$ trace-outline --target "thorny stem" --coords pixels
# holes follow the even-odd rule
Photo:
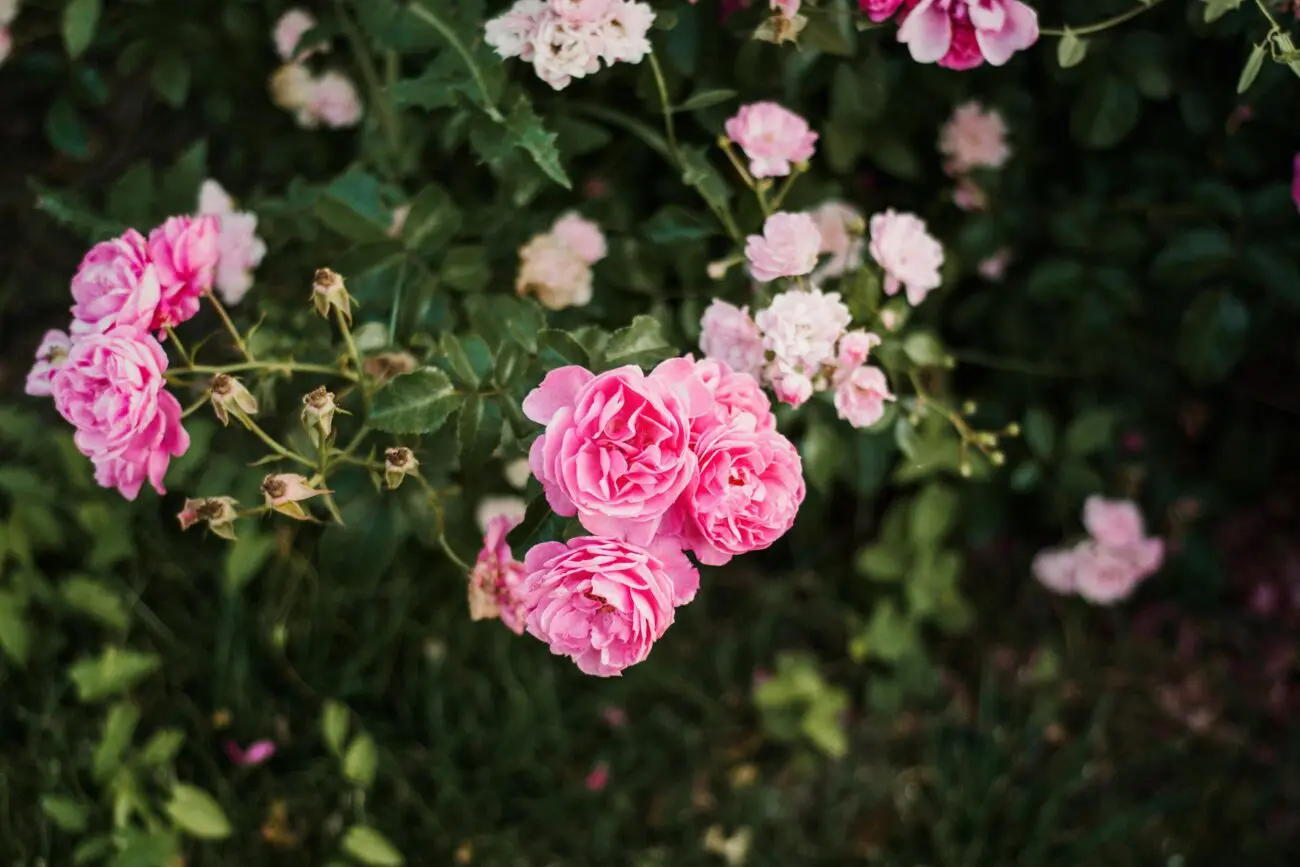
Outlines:
[[[1064,36],[1068,33],[1077,36],[1085,36],[1100,32],[1127,21],[1140,15],[1159,4],[1163,0],[1146,0],[1142,4],[1121,14],[1094,24],[1076,28],[1065,26],[1058,28],[1040,28],[1040,34],[1044,36]]]
[[[246,343],[221,303],[212,291],[208,290],[205,294],[218,314],[224,326],[235,342],[236,346],[247,361],[253,362],[254,358]]]
[[[425,6],[421,3],[415,2],[408,7],[409,11],[439,32],[464,61],[481,95],[485,112],[496,122],[504,124],[505,118],[493,103],[482,74],[469,51],[450,27]]]

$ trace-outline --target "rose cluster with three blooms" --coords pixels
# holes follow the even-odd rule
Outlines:
[[[26,383],[28,395],[52,396],[59,413],[76,428],[75,444],[93,463],[98,484],[115,488],[127,499],[134,499],[146,480],[161,494],[163,477],[172,458],[184,454],[189,445],[178,400],[165,389],[168,360],[156,334],[193,317],[198,312],[201,296],[212,289],[219,256],[219,224],[216,216],[187,217],[171,217],[146,237],[133,230],[94,246],[84,257],[71,284],[73,318],[68,334],[54,329],[45,335]]]
[[[706,565],[722,565],[737,555],[769,547],[791,527],[806,492],[799,453],[776,429],[770,402],[753,376],[732,370],[724,361],[684,357],[666,360],[648,374],[631,365],[596,374],[576,365],[553,370],[522,404],[525,415],[546,428],[531,446],[529,463],[552,509],[561,516],[576,516],[590,536],[535,545],[520,564],[512,560],[499,526],[491,530],[473,580],[491,583],[511,626],[547,642],[554,653],[571,657],[584,673],[610,677],[641,661],[673,622],[675,608],[694,599],[700,578],[686,551]]]

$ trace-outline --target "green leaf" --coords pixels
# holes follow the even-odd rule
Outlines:
[[[1236,91],[1239,95],[1245,93],[1253,83],[1261,70],[1267,51],[1267,43],[1261,43],[1253,47],[1240,74]],[[1211,4],[1207,4],[1207,16],[1209,11]]]
[[[1063,68],[1069,68],[1079,64],[1086,58],[1088,44],[1087,40],[1080,38],[1068,29],[1058,42],[1057,49],[1057,57],[1059,65]]]
[[[915,546],[923,549],[935,545],[951,530],[956,516],[959,498],[955,491],[943,484],[933,483],[923,488],[917,497],[912,501],[910,523],[910,536]]]
[[[96,658],[82,658],[69,668],[69,674],[76,687],[79,701],[92,702],[126,691],[160,667],[161,661],[158,655],[109,646]]]
[[[151,74],[151,84],[155,93],[165,102],[173,108],[179,108],[185,104],[189,91],[191,79],[191,69],[184,56],[177,51],[165,51],[153,66]]]
[[[1071,111],[1071,131],[1075,140],[1086,147],[1097,149],[1108,149],[1120,143],[1132,130],[1139,119],[1140,97],[1131,82],[1113,74],[1106,74],[1088,81]]]
[[[807,23],[800,33],[797,41],[801,49],[807,49],[840,56],[852,55],[854,47],[836,15],[828,14],[820,14],[808,18]]]
[[[139,756],[139,761],[146,766],[165,766],[172,762],[185,742],[186,737],[184,732],[175,728],[164,728],[158,730],[150,737],[141,750]]]
[[[1025,417],[1023,428],[1023,435],[1026,443],[1030,450],[1036,457],[1045,462],[1049,461],[1053,454],[1055,446],[1055,424],[1053,418],[1041,408],[1033,407],[1028,410]]]
[[[125,605],[117,594],[101,582],[79,576],[68,579],[59,588],[60,595],[65,605],[80,613],[84,614],[116,630],[124,630],[128,624],[129,620]]]
[[[348,829],[343,836],[342,848],[345,853],[370,867],[400,867],[404,862],[402,855],[380,832],[372,828],[358,825]]]
[[[512,550],[523,551],[537,544],[561,539],[566,525],[566,519],[554,513],[544,495],[539,495],[529,502],[522,522],[510,531],[507,538]]]
[[[644,224],[643,231],[648,239],[657,244],[671,244],[681,241],[697,240],[711,236],[715,230],[715,223],[703,215],[675,205],[670,205],[661,209],[649,220]]]
[[[1151,266],[1152,278],[1171,284],[1181,284],[1215,275],[1230,265],[1234,254],[1232,239],[1225,231],[1217,227],[1201,227],[1183,233],[1166,246],[1155,258]]]
[[[375,429],[394,434],[427,434],[438,430],[462,402],[463,396],[456,391],[446,373],[432,368],[426,368],[393,379],[375,394],[368,421]]]
[[[868,624],[860,635],[857,649],[863,659],[874,657],[887,661],[895,662],[916,652],[920,644],[915,623],[899,611],[892,600],[887,599],[877,605]]]
[[[857,554],[856,565],[859,572],[876,581],[894,581],[902,579],[906,575],[908,562],[906,552],[888,544],[878,543],[861,549]]]
[[[72,864],[76,867],[94,862],[100,861],[111,851],[115,848],[113,836],[105,834],[92,836],[80,843],[73,852]],[[114,859],[110,867],[123,867],[124,863],[121,852]],[[161,864],[167,862],[154,860],[153,864]]]
[[[407,249],[428,253],[434,252],[448,241],[459,231],[462,221],[460,211],[443,188],[435,184],[429,184],[411,202],[410,211],[403,226],[402,240]]]
[[[119,848],[115,857],[109,862],[108,867],[169,867],[176,864],[180,854],[179,838],[174,831],[162,831],[151,833],[130,829],[124,834],[119,834]],[[88,863],[103,856],[98,854],[75,863]],[[107,852],[111,845],[102,850]],[[113,838],[107,838],[110,844]]]
[[[332,182],[316,201],[315,212],[319,220],[329,228],[345,238],[360,243],[386,241],[391,215],[381,196],[380,185],[376,178],[360,170],[350,169]]]
[[[729,89],[712,89],[708,90],[697,91],[679,105],[673,107],[672,112],[686,112],[698,110],[716,105],[732,100],[738,95],[737,91]]]
[[[1281,248],[1260,243],[1248,245],[1242,253],[1241,262],[1243,272],[1257,283],[1278,302],[1294,309],[1300,309],[1300,269],[1293,258]]]
[[[466,292],[477,292],[485,288],[491,279],[491,270],[488,263],[485,249],[481,246],[473,245],[452,246],[443,256],[439,272],[442,281],[452,288]]]
[[[64,8],[62,20],[62,34],[68,56],[75,60],[90,46],[95,34],[101,13],[101,0],[72,0]]]
[[[848,736],[842,721],[844,712],[849,706],[848,696],[840,690],[828,689],[806,711],[801,721],[800,728],[803,734],[821,751],[832,758],[841,758],[848,753]]]
[[[378,758],[375,742],[368,734],[361,733],[351,742],[343,759],[343,772],[346,779],[363,790],[368,790],[374,781]]]
[[[527,152],[546,175],[566,189],[571,189],[572,185],[560,161],[560,154],[556,144],[557,134],[546,130],[528,98],[521,94],[508,114],[505,123],[511,143]]]
[[[1206,0],[1203,11],[1203,20],[1207,23],[1212,23],[1230,11],[1237,9],[1244,0]]]
[[[569,365],[589,366],[591,361],[587,351],[568,333],[553,329],[546,329],[539,333],[537,340],[539,359],[547,370]]]
[[[69,796],[53,795],[43,795],[40,800],[40,806],[43,813],[61,830],[72,833],[79,833],[85,830],[88,820],[89,810],[87,806]]]
[[[877,126],[863,135],[861,145],[863,153],[882,170],[900,179],[913,181],[921,176],[922,164],[915,151],[901,133],[891,127]]]
[[[440,341],[440,348],[447,366],[456,378],[471,389],[477,389],[480,384],[480,379],[475,367],[460,340],[454,334],[445,333]]]
[[[135,164],[117,180],[109,190],[105,208],[107,216],[117,221],[144,231],[150,228],[152,221],[151,217],[154,209],[154,180],[152,167],[146,160]],[[197,195],[197,186],[191,192],[191,198]]]
[[[30,629],[24,617],[24,606],[16,595],[9,591],[0,591],[0,647],[10,659],[22,667],[26,665],[30,648]]]
[[[234,596],[257,575],[275,551],[277,541],[274,535],[260,533],[246,532],[226,547],[223,586],[227,594]]]
[[[76,108],[67,96],[60,96],[52,102],[45,116],[44,127],[47,136],[52,146],[65,155],[76,160],[86,160],[90,155],[89,134]]]
[[[501,441],[503,426],[503,413],[499,398],[472,393],[466,396],[457,425],[461,468],[478,468],[489,461]]]
[[[941,366],[945,363],[947,356],[942,343],[934,333],[927,331],[916,331],[906,337],[903,343],[904,352],[917,365],[932,367]]]
[[[1111,411],[1099,409],[1085,412],[1074,419],[1066,430],[1064,444],[1065,455],[1076,457],[1082,457],[1093,454],[1105,448],[1111,441],[1116,417]]]
[[[820,492],[828,490],[844,457],[844,452],[835,428],[827,424],[811,423],[798,445],[805,475],[811,485]]]
[[[134,705],[128,702],[118,702],[111,707],[105,722],[103,733],[93,755],[92,770],[96,779],[102,781],[112,774],[121,764],[123,755],[130,744],[141,715]]]
[[[518,344],[511,342],[505,342],[501,346],[496,355],[494,366],[493,381],[500,388],[504,389],[511,388],[522,375],[526,372],[529,365],[529,358],[527,352]]]
[[[653,316],[642,314],[634,317],[631,324],[614,332],[605,348],[605,369],[632,364],[646,369],[674,354],[674,350],[668,343],[663,333],[660,321]]]
[[[333,700],[327,700],[322,710],[321,731],[328,750],[335,756],[341,756],[344,741],[346,738],[349,726],[349,712],[343,704]]]
[[[726,206],[731,196],[731,189],[707,157],[705,149],[701,147],[684,146],[679,149],[681,160],[683,182],[688,186],[695,188],[712,208],[719,210]]]
[[[1248,308],[1232,293],[1221,290],[1206,290],[1197,295],[1185,313],[1179,336],[1177,353],[1180,364],[1198,384],[1208,384],[1222,380],[1245,354],[1250,333],[1250,316]]]
[[[166,811],[184,833],[202,839],[217,840],[227,838],[232,832],[232,828],[221,807],[211,795],[202,789],[191,785],[178,783],[172,790],[171,799],[166,806]]]

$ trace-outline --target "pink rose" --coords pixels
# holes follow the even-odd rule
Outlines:
[[[247,212],[239,212],[234,209],[234,202],[217,181],[208,178],[201,186],[199,198],[199,215],[210,215],[217,218],[219,227],[218,246],[218,260],[215,276],[215,288],[224,303],[232,306],[239,303],[253,284],[252,271],[260,264],[266,253],[266,244],[256,235],[257,215]]]
[[[274,742],[266,739],[252,742],[247,749],[241,748],[236,741],[228,740],[225,745],[225,752],[233,764],[240,766],[256,766],[264,763],[274,756],[277,749]]]
[[[902,4],[904,0],[858,0],[860,9],[868,14],[869,19],[875,22],[881,22],[889,18]]]
[[[771,428],[760,428],[755,417],[743,412],[726,424],[715,427],[698,442],[699,471],[693,484],[688,488],[679,505],[683,541],[705,565],[723,565],[734,556],[769,547],[790,529],[806,493],[799,453],[785,437]]]
[[[814,274],[814,280],[838,277],[855,270],[862,265],[864,258],[864,241],[862,236],[865,229],[865,221],[862,213],[850,205],[836,201],[828,201],[810,213],[819,230],[821,240],[820,253],[829,254],[829,258]]]
[[[516,290],[519,295],[533,294],[544,307],[554,311],[573,306],[584,306],[591,301],[593,292],[593,274],[590,266],[578,252],[553,233],[535,235],[519,252],[520,266],[516,279]]]
[[[52,392],[52,381],[56,372],[65,363],[71,344],[69,336],[64,332],[57,330],[49,330],[44,335],[35,354],[35,362],[28,374],[25,385],[25,393],[30,396],[41,397],[50,396]]]
[[[607,250],[606,239],[597,224],[584,218],[576,212],[570,211],[561,216],[552,227],[551,234],[575,252],[587,265],[592,265],[606,256]]]
[[[848,421],[853,427],[862,428],[875,424],[884,415],[884,402],[895,400],[894,394],[889,389],[886,377],[882,370],[874,366],[862,365],[837,378],[834,397],[834,402],[839,418]]]
[[[1128,597],[1141,582],[1160,567],[1164,554],[1164,544],[1162,539],[1144,539],[1130,545],[1110,546],[1091,540],[1079,543],[1074,550],[1075,561],[1074,580],[1076,591],[1080,597],[1094,604],[1108,605]]]
[[[316,26],[316,21],[311,14],[300,8],[292,8],[284,13],[274,26],[273,38],[278,56],[285,61],[301,61],[316,53],[328,50],[328,45],[323,42],[299,48],[299,43],[304,35]]]
[[[626,668],[646,659],[653,645],[673,623],[675,607],[691,601],[698,589],[699,573],[678,549],[660,545],[651,550],[628,542],[596,537],[579,537],[566,543],[552,542],[536,545],[526,554],[522,592],[526,608],[526,631],[549,644],[552,653],[570,657],[586,675],[617,676]]]
[[[811,398],[814,390],[812,381],[806,374],[795,371],[782,370],[780,363],[774,363],[768,375],[778,400],[792,407],[797,408]]]
[[[179,216],[170,218],[150,233],[147,244],[149,258],[157,269],[162,295],[153,322],[154,329],[172,326],[188,320],[198,312],[201,295],[212,288],[219,254],[219,224],[215,216],[188,217]]]
[[[175,397],[165,390],[166,355],[157,340],[141,329],[120,326],[101,334],[84,335],[72,344],[66,361],[55,374],[52,389],[56,408],[76,429],[75,442],[81,452],[93,460],[98,483],[106,487],[116,487],[125,498],[133,501],[146,478],[158,493],[165,493],[162,481],[171,458],[185,454],[190,440],[181,423],[181,408]]]
[[[924,221],[910,213],[898,213],[890,209],[873,216],[870,221],[870,254],[885,272],[884,292],[892,296],[899,291],[900,285],[905,286],[908,302],[914,306],[923,302],[926,294],[941,284],[940,269],[944,260],[943,248],[928,231]]]
[[[756,323],[763,333],[764,347],[773,354],[775,365],[785,373],[798,373],[810,379],[816,376],[823,366],[835,364],[837,345],[851,321],[851,314],[838,293],[824,293],[818,289],[791,289],[775,297],[769,306],[757,314]]]
[[[755,178],[782,177],[790,174],[793,163],[807,162],[813,155],[818,134],[811,130],[805,119],[774,102],[757,102],[742,107],[739,112],[724,124],[727,137],[742,149],[749,160],[749,171]]]
[[[525,61],[531,61],[534,55],[534,40],[542,18],[549,15],[547,3],[543,0],[518,0],[509,10],[485,23],[485,42],[502,58],[519,57]]]
[[[991,282],[1000,282],[1003,278],[1007,268],[1011,261],[1012,255],[1010,248],[1002,248],[992,255],[980,261],[977,266],[977,271],[982,278]]]
[[[809,274],[816,265],[822,240],[816,224],[808,214],[777,212],[765,220],[762,235],[748,235],[745,252],[753,278],[759,282],[766,283],[781,277],[791,277]]]
[[[1074,549],[1045,549],[1034,556],[1031,568],[1034,575],[1040,583],[1053,592],[1063,595],[1072,594],[1075,590],[1075,576],[1077,557]]]
[[[579,25],[572,25],[556,17],[546,15],[541,18],[532,40],[532,60],[537,76],[556,90],[563,90],[574,78],[581,78],[599,71],[601,53],[605,46],[605,35],[602,31]]]
[[[654,536],[662,519],[696,473],[696,458],[689,446],[693,418],[713,413],[713,399],[697,375],[689,357],[665,360],[648,376],[633,364],[597,375],[575,365],[553,370],[523,401],[524,415],[547,428],[531,447],[529,461],[534,476],[540,481],[553,511],[566,517],[577,514],[583,526],[592,533],[647,544]]]
[[[610,12],[608,18],[601,28],[601,42],[599,52],[606,64],[621,62],[639,64],[651,51],[648,33],[657,15],[649,4],[632,0],[610,0]]]
[[[346,76],[336,71],[327,71],[313,82],[304,111],[310,126],[320,122],[329,128],[338,129],[356,126],[360,122],[363,112],[361,100],[354,83]]]
[[[707,357],[715,358],[727,364],[735,371],[747,373],[757,377],[764,361],[763,335],[745,308],[738,308],[716,297],[702,316],[700,346]]]
[[[775,430],[776,420],[771,409],[771,402],[754,377],[747,373],[734,371],[722,360],[707,358],[695,362],[695,370],[701,381],[714,398],[714,412],[693,419],[692,432],[692,443],[696,442],[706,432],[717,426],[729,423],[741,414],[748,414],[756,420],[757,427],[762,430]]]
[[[1037,41],[1039,34],[1037,12],[1018,0],[905,0],[908,11],[902,19],[897,41],[907,44],[913,59],[921,63],[938,62],[941,66],[958,70],[973,68],[985,61],[997,67],[1006,64],[1015,52],[1029,47]]]
[[[610,12],[610,0],[549,0],[549,7],[552,13],[561,19],[569,23],[578,25],[598,22]]]
[[[951,175],[960,175],[977,168],[997,169],[1002,167],[1012,155],[1006,140],[1007,128],[1002,116],[995,110],[985,110],[979,102],[971,101],[956,107],[951,117],[941,129],[938,145],[940,152],[948,158],[943,169]]]
[[[855,368],[865,363],[871,350],[882,342],[880,337],[874,333],[856,330],[845,333],[840,339],[837,360],[838,365],[843,369]]]
[[[1110,546],[1122,546],[1141,541],[1145,536],[1142,516],[1135,504],[1127,500],[1113,500],[1094,495],[1087,498],[1084,505],[1083,522],[1090,535],[1099,543]]]
[[[161,289],[158,276],[150,266],[145,238],[134,230],[129,230],[118,238],[96,244],[84,257],[71,284],[73,321],[69,331],[74,335],[105,332],[118,325],[146,329],[153,325],[160,300]]]
[[[483,545],[470,576],[468,598],[472,620],[500,618],[507,627],[517,634],[523,634],[525,609],[521,593],[525,567],[514,559],[506,537],[509,532],[522,519],[511,515],[502,514],[494,517],[488,522]]]

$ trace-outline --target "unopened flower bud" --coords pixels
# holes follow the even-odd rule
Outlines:
[[[1005,464],[1006,457],[1002,451],[994,451],[988,456],[994,466],[1001,466]]]
[[[976,403],[971,400],[966,400],[962,406],[962,414],[969,416],[975,414],[978,408]]]
[[[234,522],[237,517],[237,501],[230,497],[223,496],[199,499],[187,499],[178,517],[183,531],[201,521],[205,521],[214,534],[231,541],[235,540]]]
[[[319,444],[320,437],[329,438],[333,431],[332,425],[334,416],[338,409],[335,402],[335,394],[320,386],[303,397],[303,406],[301,419],[315,443]]]
[[[394,490],[400,485],[406,476],[414,473],[418,470],[419,462],[409,448],[402,447],[388,448],[385,453],[385,480],[389,489]]]
[[[756,29],[753,34],[754,39],[779,45],[788,42],[795,42],[799,34],[807,24],[807,18],[802,15],[796,14],[791,17],[778,13],[763,21]]]
[[[1021,428],[1019,424],[1015,422],[1011,422],[1005,429],[1005,435],[1012,437],[1018,437],[1021,432]]]
[[[297,520],[308,520],[308,515],[298,503],[319,495],[332,493],[332,491],[311,487],[308,479],[298,474],[270,474],[265,477],[261,487],[266,505],[276,511]]]
[[[258,401],[239,380],[225,373],[219,373],[213,377],[210,384],[211,400],[215,415],[224,426],[228,424],[229,416],[232,413],[241,420],[258,412]]]
[[[504,475],[508,483],[514,488],[521,490],[525,488],[531,475],[531,468],[526,458],[520,458],[504,466]]]
[[[718,281],[723,279],[733,262],[729,258],[708,263],[706,270],[707,275],[711,280]]]
[[[312,95],[313,87],[313,79],[311,73],[305,66],[295,63],[288,63],[277,69],[272,75],[269,81],[269,90],[273,103],[286,111],[295,112],[307,105]]]
[[[959,467],[959,473],[964,478],[969,478],[972,474],[972,469],[970,463],[967,461],[963,461]]]
[[[328,268],[321,268],[316,271],[314,279],[312,300],[317,312],[323,317],[329,317],[331,309],[337,309],[350,328],[352,299],[347,292],[344,280],[340,275]]]
[[[885,329],[892,332],[896,330],[902,323],[902,317],[896,310],[885,308],[880,313],[880,320]]]

